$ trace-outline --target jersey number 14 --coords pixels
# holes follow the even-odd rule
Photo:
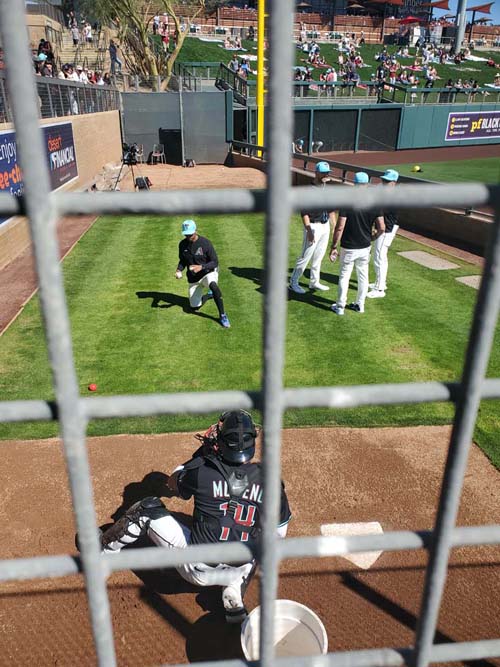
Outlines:
[[[256,507],[253,505],[249,505],[245,506],[237,502],[236,510],[234,516],[234,521],[239,525],[247,527],[252,527],[255,523],[255,515]],[[230,534],[230,528],[223,525],[221,532],[220,541],[227,541]],[[225,517],[230,503],[226,502],[220,505],[219,508],[224,514]],[[244,542],[248,541],[248,532],[242,530],[240,541]],[[245,509],[246,511],[246,517],[245,514]]]

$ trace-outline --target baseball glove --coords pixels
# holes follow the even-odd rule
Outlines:
[[[220,422],[215,423],[210,426],[204,434],[197,433],[194,437],[201,442],[201,454],[205,456],[212,454],[216,454],[219,448],[218,447],[217,438],[219,430]]]

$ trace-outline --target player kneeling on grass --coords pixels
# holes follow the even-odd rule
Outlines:
[[[206,238],[198,235],[196,224],[193,220],[185,220],[182,224],[182,233],[185,237],[179,244],[179,262],[174,276],[178,279],[182,279],[182,270],[187,267],[187,278],[189,286],[189,300],[192,310],[198,310],[208,298],[213,297],[219,312],[220,324],[225,328],[230,328],[230,322],[224,310],[222,295],[218,285],[218,258],[212,243]]]
[[[212,425],[205,434],[197,436],[203,443],[191,460],[177,468],[170,477],[168,483],[169,493],[187,500],[194,496],[193,526],[191,530],[172,516],[158,497],[149,497],[133,505],[126,514],[100,537],[104,553],[116,553],[123,547],[135,541],[145,532],[157,546],[172,548],[184,548],[189,545],[235,541],[245,542],[254,551],[261,532],[262,474],[260,464],[251,462],[255,452],[255,441],[258,434],[251,416],[242,409],[223,413],[216,424]],[[220,564],[213,566],[202,563],[181,565],[176,568],[183,579],[198,586],[221,586],[226,619],[230,623],[241,623],[247,615],[243,602],[243,595],[257,563],[253,560],[239,565]],[[277,530],[280,537],[285,537],[291,516],[285,489],[282,484],[280,524]]]

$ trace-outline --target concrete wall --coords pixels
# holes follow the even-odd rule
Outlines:
[[[106,163],[117,162],[121,160],[121,140],[119,114],[118,110],[100,113],[53,119],[44,119],[40,124],[45,125],[70,121],[73,127],[73,131],[79,178],[60,189],[66,190],[82,190],[89,186],[96,175]],[[26,249],[31,243],[28,224],[24,217],[16,217],[0,225],[0,268],[8,264]],[[14,129],[12,125],[4,124],[1,129]]]

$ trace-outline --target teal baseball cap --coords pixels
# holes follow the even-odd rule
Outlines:
[[[382,174],[381,179],[391,182],[397,182],[399,178],[399,173],[395,170],[391,169],[387,169],[383,175]]]
[[[367,173],[365,172],[359,171],[361,172],[356,172],[354,178],[354,183],[357,184],[368,184],[369,182],[369,177]]]
[[[316,164],[316,169],[315,167],[316,172],[321,173],[329,173],[330,171],[330,167],[329,163],[325,161],[321,161]]]
[[[182,222],[182,234],[187,236],[191,235],[195,233],[197,228],[194,220],[189,219]]]

